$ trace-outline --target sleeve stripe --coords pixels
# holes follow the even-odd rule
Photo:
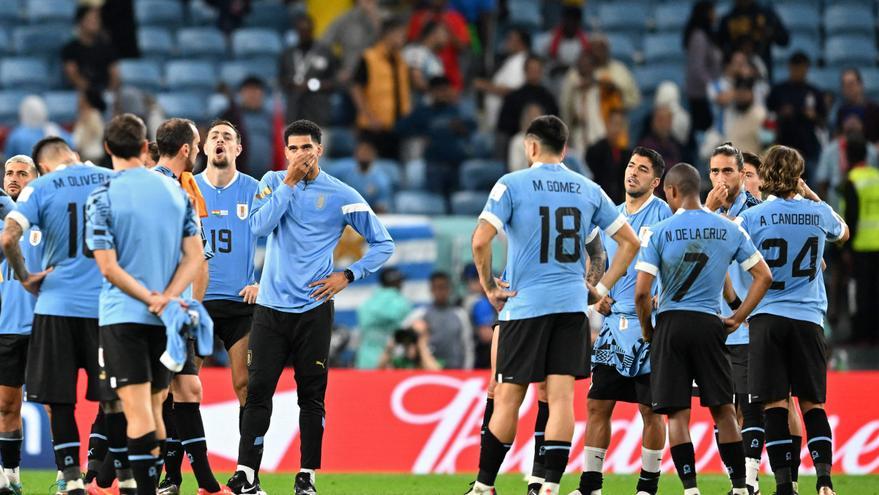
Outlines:
[[[645,272],[650,274],[656,276],[658,272],[658,268],[654,265],[644,261],[638,261],[635,266],[635,270]]]
[[[342,212],[344,216],[351,213],[360,212],[371,212],[369,205],[365,203],[351,203],[353,204],[342,205]]]
[[[835,211],[831,209],[831,212],[833,216],[837,221],[839,225],[840,231],[840,235],[832,237],[828,236],[831,242],[839,240],[845,232],[845,228],[846,226],[845,222]]]
[[[492,213],[487,211],[483,211],[479,217],[480,220],[484,220],[490,224],[495,227],[495,229],[499,232],[503,231],[503,223],[496,215]]]
[[[609,236],[613,236],[622,226],[626,224],[626,218],[621,214],[605,229],[605,233]]]
[[[751,255],[750,257],[740,264],[741,268],[747,271],[749,270],[760,261],[763,259],[763,258],[759,251]]]
[[[29,221],[21,212],[17,211],[11,211],[7,216],[7,218],[14,220],[20,225],[23,231],[28,231],[31,225]]]

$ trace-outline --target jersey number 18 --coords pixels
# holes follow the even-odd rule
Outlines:
[[[579,261],[581,257],[581,241],[580,232],[581,222],[580,209],[573,207],[560,207],[554,211],[554,225],[556,233],[554,255],[555,260],[560,263],[571,263]],[[542,205],[539,209],[541,221],[540,263],[547,263],[549,255],[550,217],[550,208]],[[564,242],[567,238],[573,241],[573,253],[565,253]],[[565,217],[571,217],[573,226],[569,229],[565,226]]]

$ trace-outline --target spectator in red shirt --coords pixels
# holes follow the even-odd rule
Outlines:
[[[447,43],[438,53],[445,70],[445,76],[449,79],[456,90],[461,90],[463,86],[463,79],[460,69],[459,54],[470,46],[470,36],[467,22],[461,14],[447,7],[447,0],[430,0],[424,7],[413,12],[410,20],[407,38],[411,41],[417,40],[420,36],[421,31],[426,24],[433,22],[442,23],[446,28],[449,34]]]

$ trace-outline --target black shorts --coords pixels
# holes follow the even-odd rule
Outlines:
[[[227,351],[250,332],[254,309],[254,305],[238,301],[222,300],[205,301],[203,305],[210,315],[214,325],[214,334],[223,344]]]
[[[178,372],[172,374],[175,375],[198,375],[201,367],[199,361],[200,360],[196,354],[195,348],[197,342],[193,339],[187,339],[187,358],[183,365],[183,368]]]
[[[551,374],[573,376],[578,379],[588,378],[591,358],[590,336],[585,313],[555,313],[521,320],[501,321],[497,355],[497,383],[511,383],[524,384],[542,382]]]
[[[612,366],[597,363],[592,369],[592,376],[587,399],[617,401],[642,404],[651,407],[650,373],[631,377],[623,376]]]
[[[753,402],[772,402],[785,399],[790,394],[808,402],[822,403],[826,402],[826,392],[828,349],[822,326],[815,323],[767,314],[759,314],[749,319],[750,331],[749,357],[750,361],[749,390]]]
[[[733,403],[733,388],[729,358],[729,351],[725,343],[727,332],[719,317],[701,312],[672,310],[660,313],[657,318],[650,354],[652,407],[656,413],[667,414],[691,407],[692,384],[694,380],[699,387],[700,404],[704,407],[710,407]]]
[[[108,401],[117,399],[115,392],[111,389],[99,362],[99,332],[97,319],[73,317],[41,315],[37,314],[34,318],[27,360],[27,366],[25,382],[28,401],[48,404],[76,404],[78,369],[85,369],[88,379],[85,399],[92,401]]]
[[[748,371],[749,361],[748,356],[749,352],[747,344],[728,345],[733,383],[734,393],[738,396],[748,394]]]
[[[308,376],[326,374],[328,363],[331,336],[334,318],[334,303],[330,301],[303,313],[289,313],[257,305],[254,312],[253,325],[248,344],[247,364],[251,383],[265,376],[254,377],[261,374],[270,375],[279,374],[286,364],[292,363],[296,376]]]
[[[28,351],[29,335],[13,334],[2,334],[0,337],[0,386],[12,387],[16,388],[21,387],[24,383]]]
[[[161,390],[169,387],[172,372],[159,361],[166,348],[166,330],[163,326],[132,323],[106,325],[101,327],[101,356],[111,385],[114,389],[130,385],[150,383],[154,390]]]

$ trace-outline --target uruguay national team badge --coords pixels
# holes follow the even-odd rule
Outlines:
[[[247,218],[248,214],[248,205],[245,203],[238,203],[236,209],[237,216],[240,220],[244,220]]]
[[[32,246],[36,246],[40,243],[42,238],[42,234],[41,231],[37,230],[32,230],[29,237],[29,241]]]
[[[326,201],[326,196],[322,193],[320,194],[319,194],[315,202],[315,207],[318,209],[323,209],[325,205]]]

